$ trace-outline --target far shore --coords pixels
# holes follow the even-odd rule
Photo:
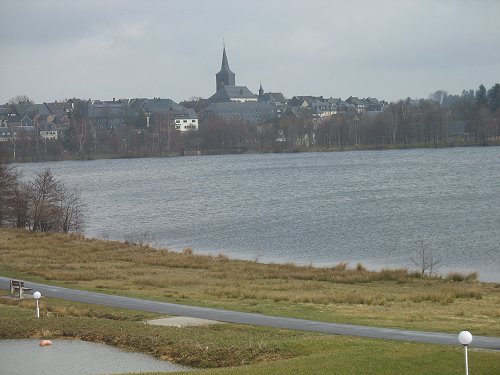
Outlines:
[[[327,148],[306,148],[302,147],[290,148],[277,148],[262,150],[232,149],[206,150],[185,150],[177,152],[165,153],[161,155],[141,155],[131,154],[127,155],[119,154],[107,154],[89,155],[85,158],[81,158],[76,155],[71,155],[65,154],[63,158],[53,159],[54,158],[37,159],[33,157],[18,158],[14,159],[11,158],[6,161],[17,163],[46,162],[85,160],[127,159],[153,158],[168,157],[197,156],[205,156],[228,155],[284,153],[282,154],[293,153],[337,152],[364,151],[404,150],[421,149],[455,148],[466,147],[479,147],[500,146],[500,140],[494,141],[487,144],[473,143],[465,143],[461,142],[453,143],[425,144],[398,144],[343,146],[339,146]]]

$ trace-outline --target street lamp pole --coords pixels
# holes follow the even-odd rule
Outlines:
[[[41,293],[39,291],[35,291],[37,292],[34,292],[33,296],[36,301],[36,317],[39,318],[39,300],[41,296]]]
[[[473,338],[471,333],[468,331],[463,331],[459,333],[458,337],[458,341],[464,346],[465,352],[465,374],[467,375],[469,374],[468,369],[468,345],[471,343]]]

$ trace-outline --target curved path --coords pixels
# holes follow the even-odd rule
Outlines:
[[[183,316],[213,320],[231,323],[245,324],[277,328],[334,334],[427,343],[450,345],[458,346],[458,334],[452,334],[404,330],[321,322],[292,318],[268,316],[260,314],[191,306],[133,298],[72,289],[25,281],[25,286],[41,292],[43,296],[59,298],[73,301],[113,307],[158,313],[170,315]],[[493,349],[500,350],[500,338],[480,336],[474,336],[471,348]],[[0,277],[0,289],[9,289],[9,278]]]

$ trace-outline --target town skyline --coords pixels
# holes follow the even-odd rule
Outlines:
[[[500,65],[500,53],[494,46],[499,44],[500,36],[495,29],[495,17],[500,10],[500,3],[486,0],[472,3],[441,1],[413,1],[402,4],[390,0],[374,3],[362,1],[351,4],[317,1],[305,5],[278,1],[247,4],[222,1],[212,4],[198,3],[180,4],[151,1],[139,4],[128,2],[87,2],[61,7],[59,1],[30,2],[2,2],[0,16],[0,47],[8,58],[1,62],[0,102],[4,103],[13,97],[24,94],[39,103],[71,98],[102,99],[137,97],[163,97],[179,102],[194,97],[208,98],[213,92],[213,79],[220,66],[220,56],[224,39],[233,70],[238,74],[238,85],[244,85],[256,93],[261,83],[266,92],[281,92],[288,98],[298,95],[309,95],[346,98],[350,96],[373,97],[394,101],[408,97],[425,98],[434,91],[442,89],[452,94],[460,94],[463,89],[476,89],[481,83],[489,87],[496,82]]]

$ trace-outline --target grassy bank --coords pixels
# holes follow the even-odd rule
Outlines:
[[[229,324],[189,328],[163,327],[143,324],[142,319],[153,318],[153,314],[68,302],[47,298],[41,298],[41,319],[34,319],[34,300],[16,301],[0,299],[0,339],[11,338],[35,338],[52,339],[71,338],[104,343],[126,349],[140,352],[181,364],[203,369],[196,374],[268,374],[273,375],[298,374],[381,375],[411,374],[458,375],[463,373],[463,350],[460,346],[452,347],[327,335]],[[496,374],[500,368],[500,352],[472,351],[470,353],[470,372],[476,374]]]
[[[328,268],[302,267],[291,264],[261,264],[250,261],[229,260],[226,256],[203,256],[195,254],[189,249],[181,253],[153,249],[146,246],[136,246],[118,242],[88,239],[77,235],[49,234],[0,228],[0,275],[91,290],[179,303],[325,321],[455,333],[465,329],[481,335],[500,336],[500,287],[495,284],[478,283],[475,279],[456,282],[462,278],[456,276],[452,279],[426,278],[407,270],[385,270],[373,273],[360,266],[351,268],[343,264]]]
[[[309,335],[298,332],[291,332],[246,326],[223,324],[211,326],[178,328],[174,327],[162,327],[144,324],[142,319],[153,318],[152,314],[77,303],[72,303],[44,297],[41,301],[41,319],[34,319],[33,300],[22,301],[0,300],[0,338],[42,338],[46,339],[71,338],[104,343],[126,349],[140,352],[185,365],[201,368],[236,366],[294,357],[294,352],[286,348],[284,343],[298,341]]]

